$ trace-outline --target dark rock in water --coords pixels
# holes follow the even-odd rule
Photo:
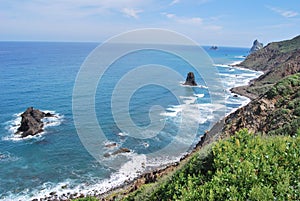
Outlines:
[[[250,50],[250,54],[251,53],[263,48],[263,43],[261,43],[257,40],[256,39],[253,43],[253,45]]]
[[[49,113],[45,113],[45,117],[53,117],[53,114],[52,114],[48,112]]]
[[[103,156],[106,158],[110,157],[110,154],[109,153],[105,153]]]
[[[52,192],[51,192],[48,194],[52,196],[56,194],[56,192],[54,191]]]
[[[195,81],[195,77],[193,72],[189,72],[187,75],[186,81],[185,81],[184,85],[197,86],[197,83]]]
[[[232,96],[235,98],[237,98],[239,96],[236,94]]]
[[[105,147],[108,148],[113,148],[117,146],[117,143],[113,142],[114,143],[106,144]]]
[[[45,117],[51,117],[55,115],[49,113],[45,114],[45,113],[37,109],[33,109],[33,107],[29,107],[21,116],[22,117],[21,124],[16,133],[17,134],[21,134],[22,137],[26,137],[30,135],[35,135],[41,132],[43,132],[43,128],[44,124],[41,120]]]
[[[131,151],[127,148],[119,148],[119,149],[111,153],[107,153],[109,152],[103,154],[104,157],[106,158],[116,155],[124,153],[130,153]]]
[[[112,155],[116,155],[122,153],[128,153],[131,151],[127,148],[121,148],[116,151],[112,153]]]
[[[210,49],[213,50],[217,50],[219,48],[216,46],[211,46]]]

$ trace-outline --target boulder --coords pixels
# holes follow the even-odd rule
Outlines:
[[[263,43],[261,43],[257,40],[256,39],[253,43],[252,48],[251,46],[250,53],[251,53],[263,48]]]
[[[21,138],[26,137],[30,135],[35,135],[41,132],[43,132],[44,123],[42,121],[43,118],[46,117],[51,117],[55,115],[49,113],[45,114],[45,113],[37,109],[32,108],[34,107],[29,107],[21,116],[22,118],[20,127],[19,127],[17,132],[14,134],[21,134]]]
[[[189,72],[187,75],[186,81],[185,81],[184,85],[195,86],[197,86],[197,83],[195,81],[195,77],[193,72]]]

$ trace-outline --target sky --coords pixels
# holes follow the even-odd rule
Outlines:
[[[300,34],[300,0],[178,0],[0,0],[0,41],[59,41],[102,42],[120,33],[136,29],[151,28],[161,28],[175,31],[188,37],[202,45],[250,47],[255,39],[265,44],[270,42],[283,40],[292,38]]]

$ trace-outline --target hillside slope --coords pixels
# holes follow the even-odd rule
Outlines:
[[[252,53],[241,63],[237,66],[241,67],[264,72],[264,74],[257,79],[251,82],[249,86],[245,86],[233,88],[232,92],[240,94],[248,97],[252,99],[256,98],[261,94],[265,93],[269,88],[282,78],[286,76],[300,72],[300,35],[292,39],[279,42],[274,42],[269,44],[265,47],[257,51]]]
[[[239,109],[233,113],[228,116],[225,120],[225,126],[223,129],[223,136],[228,136],[243,128],[246,128],[250,131],[255,133],[259,132],[263,134],[277,134],[286,135],[295,133],[300,126],[300,73],[299,73],[285,77],[269,89],[266,93],[262,95],[258,98],[252,101],[244,107]]]

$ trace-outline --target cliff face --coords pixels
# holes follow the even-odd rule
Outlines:
[[[282,78],[286,76],[300,72],[300,35],[292,39],[280,42],[275,42],[269,44],[265,47],[252,53],[241,63],[237,66],[241,67],[264,72],[264,75],[253,81],[249,86],[245,86],[239,87],[232,89],[233,92],[244,95],[252,99],[256,98],[260,95],[266,92],[278,81]]]
[[[283,79],[276,84],[264,94],[258,98],[252,101],[244,107],[239,109],[235,112],[228,116],[225,121],[225,126],[223,129],[224,136],[228,136],[233,134],[240,129],[245,128],[254,133],[273,134],[294,134],[300,126],[300,73],[297,74],[291,75]]]
[[[263,48],[263,44],[261,43],[257,40],[256,39],[253,43],[253,45],[250,50],[250,53],[252,53],[262,48]]]

